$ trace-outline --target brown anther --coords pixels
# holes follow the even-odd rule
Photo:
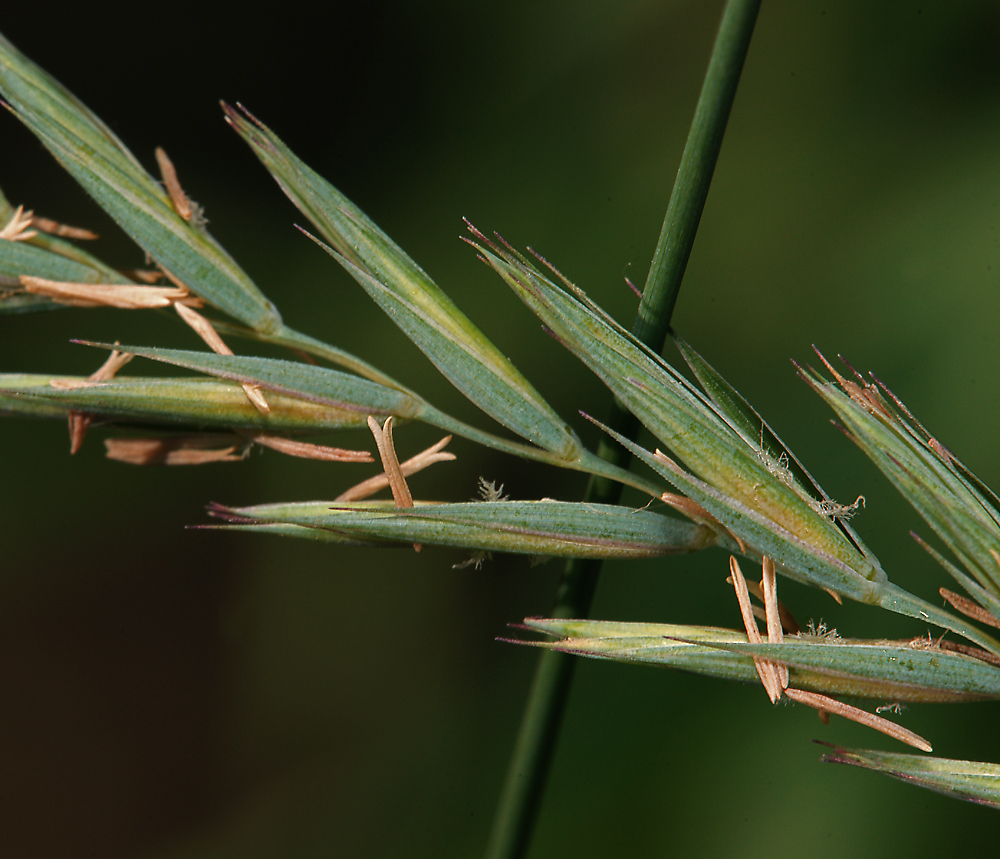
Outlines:
[[[933,751],[931,744],[925,739],[889,720],[856,707],[846,704],[828,696],[787,687],[784,694],[790,699],[814,708],[823,713],[838,715],[874,729],[925,752]]]
[[[1000,667],[1000,656],[989,652],[977,647],[940,639],[937,644],[940,649],[963,654],[989,663],[996,666]]]
[[[94,284],[58,281],[22,274],[19,279],[26,292],[47,297],[58,303],[80,307],[113,307],[121,309],[147,309],[164,308],[173,305],[203,306],[204,302],[192,294],[185,288],[158,287],[130,284]]]
[[[212,350],[218,354],[230,356],[234,354],[225,343],[205,317],[190,308],[178,303],[174,305],[176,312],[204,341]],[[248,383],[242,383],[242,387],[248,399],[262,414],[270,413],[270,408],[259,387]],[[171,279],[175,280],[173,276],[166,272]]]
[[[699,524],[703,524],[717,532],[726,536],[731,539],[738,545],[741,552],[746,553],[746,546],[740,538],[722,525],[719,521],[700,505],[690,499],[674,493],[666,492],[660,496],[661,500]],[[678,464],[659,449],[655,449],[654,456],[659,460],[675,468],[679,468]]]
[[[11,241],[23,241],[37,236],[37,231],[28,228],[32,225],[33,215],[31,211],[25,212],[23,205],[16,208],[10,220],[0,231],[0,239]]]
[[[92,415],[86,413],[74,411],[70,411],[67,416],[69,433],[71,446],[69,454],[74,455],[80,450],[87,431],[92,423],[93,419]]]
[[[722,527],[717,519],[709,513],[703,507],[687,497],[665,491],[661,496],[661,500],[671,507],[687,516],[694,521],[717,527]]]
[[[828,696],[789,687],[787,666],[771,660],[755,657],[754,662],[758,674],[772,702],[776,702],[783,694],[791,700],[815,708],[825,722],[830,714],[839,715],[866,726],[927,752],[932,751],[931,745],[922,737],[882,717],[843,703]],[[782,643],[782,634],[778,611],[774,562],[765,555],[762,564],[763,575],[761,586],[765,604],[765,614],[768,630],[768,643]],[[750,644],[763,644],[751,609],[747,585],[735,557],[730,557],[730,570]]]
[[[229,355],[233,354],[207,320],[192,308],[204,306],[204,301],[191,293],[187,286],[164,268],[162,272],[174,283],[176,287],[162,287],[128,284],[90,284],[53,281],[37,277],[22,275],[19,280],[27,292],[46,296],[59,303],[85,307],[111,306],[123,309],[146,309],[173,306],[182,319],[218,354]],[[258,385],[242,384],[247,397],[260,412],[267,414],[270,410]]]
[[[232,435],[206,435],[174,436],[154,438],[109,438],[105,440],[106,454],[109,459],[136,465],[195,465],[217,462],[239,461],[245,457],[247,446],[234,441]],[[219,448],[220,443],[229,445]]]
[[[80,240],[98,240],[99,235],[88,229],[66,225],[50,219],[34,215],[30,218],[32,226],[49,235]]]
[[[449,452],[444,452],[443,448],[452,440],[452,435],[447,435],[435,444],[400,464],[400,471],[404,477],[408,477],[437,462],[455,460],[455,455]],[[385,472],[355,485],[334,499],[339,502],[346,502],[362,500],[389,486],[389,479]]]
[[[373,457],[367,451],[359,450],[351,450],[303,442],[265,434],[259,434],[252,437],[253,442],[262,446],[293,456],[322,461],[353,462],[374,462]]]
[[[95,382],[108,381],[115,377],[118,371],[127,364],[135,357],[133,353],[122,352],[114,348],[102,366],[88,377],[89,381]]]
[[[192,207],[179,182],[175,168],[164,149],[157,147],[155,151],[156,159],[160,170],[164,185],[167,191],[174,209],[185,221],[190,221],[193,213]]]
[[[368,415],[367,422],[374,437],[383,466],[384,472],[397,507],[404,508],[410,508],[414,506],[411,494],[400,466],[394,447],[392,434],[393,416],[388,416],[381,427],[373,416]]]
[[[392,435],[393,416],[388,416],[381,427],[373,416],[369,415],[366,421],[375,439],[385,474],[395,502],[398,508],[410,508],[414,506],[411,493],[402,472],[394,446]],[[421,551],[422,547],[421,543],[413,543],[415,552]]]
[[[764,643],[761,636],[752,612],[746,581],[735,557],[730,555],[730,567],[732,579],[749,642],[755,645]],[[782,687],[775,663],[765,659],[754,656],[753,661],[759,677],[772,703],[776,703],[780,699],[782,692]]]
[[[113,349],[109,356],[99,369],[90,375],[87,380],[66,380],[54,379],[50,380],[50,386],[57,389],[69,389],[97,385],[112,379],[118,371],[135,356],[130,353],[124,353]],[[86,433],[93,421],[93,416],[87,413],[76,411],[70,411],[67,416],[71,447],[71,456],[81,449]]]
[[[79,378],[53,378],[49,380],[49,386],[56,390],[73,390],[83,388],[96,387],[103,383]]]
[[[943,587],[939,589],[940,595],[955,609],[968,617],[995,628],[1000,628],[1000,619],[974,601]]]
[[[768,643],[781,643],[783,638],[776,591],[776,577],[773,561],[768,556],[764,556],[762,563],[762,576],[761,587],[763,592],[768,638]],[[781,689],[787,688],[789,679],[787,666],[780,664],[776,664],[776,669]]]
[[[147,284],[153,284],[162,279],[164,275],[162,271],[158,269],[128,269],[121,272],[131,279]]]
[[[230,356],[234,354],[205,317],[190,308],[179,306],[176,309],[178,314],[215,353]]]
[[[800,633],[802,628],[785,604],[778,600],[778,610],[782,629],[784,634],[793,635]],[[764,595],[761,585],[751,580],[746,582],[749,594],[764,603]],[[763,609],[753,606],[754,616],[766,621],[766,614]],[[726,582],[731,585],[733,584],[732,577],[727,577]]]

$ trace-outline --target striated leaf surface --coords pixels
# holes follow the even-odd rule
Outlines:
[[[790,685],[808,691],[893,702],[953,702],[1000,698],[1000,668],[973,657],[939,650],[916,648],[905,642],[867,642],[804,634],[786,637],[783,644],[750,645],[744,632],[719,628],[669,624],[527,618],[523,627],[560,639],[552,642],[521,642],[595,658],[669,667],[714,677],[745,682],[760,682],[751,656],[757,655],[781,662],[789,666]]]
[[[567,460],[578,458],[582,450],[578,439],[535,389],[492,342],[465,316],[432,279],[355,205],[293,154],[272,131],[248,114],[243,115],[224,104],[229,122],[245,140],[289,197],[310,220],[332,247],[322,245],[332,254],[457,389],[489,415],[525,439]]]
[[[178,424],[197,427],[206,426],[250,430],[278,430],[286,432],[316,432],[365,426],[366,415],[355,409],[343,409],[277,393],[268,396],[269,414],[262,414],[249,402],[239,384],[214,379],[121,377],[94,385],[81,377],[17,374],[0,374],[0,411],[12,414],[63,417],[70,411],[85,412],[99,417],[153,424]],[[52,380],[76,385],[80,387],[52,387]]]
[[[209,352],[88,343],[101,348],[118,350],[237,382],[257,385],[263,388],[318,403],[354,411],[362,415],[394,415],[407,418],[419,418],[422,412],[422,402],[403,392],[341,371],[282,359],[221,355]]]
[[[1000,809],[1000,766],[990,763],[949,759],[907,754],[889,753],[871,750],[851,750],[833,746],[833,751],[823,755],[823,762],[847,764],[879,772],[897,779],[955,798]]]
[[[614,506],[552,501],[501,501],[448,504],[419,503],[413,508],[396,508],[392,502],[315,502],[214,509],[212,514],[233,518],[242,525],[254,521],[270,525],[293,525],[328,530],[341,534],[402,544],[417,543],[480,550],[551,556],[605,558],[646,558],[701,549],[713,544],[715,536],[708,528],[646,511]]]
[[[840,386],[825,380],[813,371],[801,370],[801,375],[836,413],[850,437],[887,477],[940,537],[977,582],[979,588],[966,588],[971,595],[992,610],[1000,597],[1000,518],[995,495],[950,452],[927,432],[905,407],[883,384],[866,382],[859,376],[856,382],[837,375]],[[980,589],[986,592],[987,600],[980,600]]]
[[[206,231],[178,215],[165,192],[106,125],[94,116],[79,100],[0,36],[0,91],[17,117],[31,130],[62,165],[143,250],[206,301],[259,331],[277,330],[281,324],[280,315],[237,264]]]
[[[572,285],[560,287],[509,248],[496,245],[476,231],[476,248],[524,302],[569,350],[579,357],[674,456],[698,478],[746,508],[750,508],[823,554],[837,559],[863,577],[873,579],[883,576],[872,554],[862,545],[855,544],[835,524],[811,507],[811,499],[803,488],[783,476],[762,454],[757,443],[741,435],[713,403],[659,356],[651,352]]]

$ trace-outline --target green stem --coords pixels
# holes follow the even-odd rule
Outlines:
[[[967,621],[952,614],[912,594],[897,586],[887,582],[879,592],[876,604],[887,610],[933,624],[956,633],[995,655],[1000,655],[1000,642]]]
[[[542,448],[503,438],[479,429],[436,409],[422,400],[425,406],[418,419],[430,425],[483,445],[526,459],[584,472],[594,477],[599,477],[613,483],[631,486],[657,499],[661,491],[656,483],[618,467],[608,459],[583,447],[579,448],[575,459],[570,460]]]
[[[704,206],[760,5],[760,0],[729,0],[726,5],[703,86],[678,170],[670,200],[643,293],[633,332],[650,347],[662,349]]]
[[[632,333],[657,352],[662,349],[704,205],[761,0],[728,0],[724,12],[643,294]],[[526,855],[553,757],[576,661],[572,655],[546,650],[540,657],[498,805],[486,856],[490,859],[513,859]],[[569,560],[561,577],[552,614],[556,618],[587,617],[595,590],[601,565],[600,560]],[[589,484],[584,500],[615,504],[621,492],[621,484],[594,475]],[[629,438],[634,438],[639,425],[635,418],[615,400],[607,425]],[[597,453],[617,467],[627,467],[628,455],[621,447],[604,442]]]
[[[414,392],[359,358],[335,347],[285,326],[273,333],[262,333],[234,324],[213,319],[211,324],[221,333],[265,342],[306,353],[342,366],[370,380],[404,392],[420,403],[423,407],[418,419],[428,424],[488,447],[531,460],[580,471],[631,486],[654,497],[658,495],[657,484],[616,466],[608,458],[581,447],[575,459],[570,460],[542,448],[498,436],[470,425],[435,408]]]

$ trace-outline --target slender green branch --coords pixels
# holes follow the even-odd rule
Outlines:
[[[622,484],[631,486],[655,498],[659,497],[659,491],[656,483],[617,466],[615,462],[602,455],[581,447],[576,459],[570,460],[536,446],[502,438],[470,425],[427,405],[420,419],[426,423],[489,447],[526,459],[583,472],[591,475],[591,479],[599,479],[619,487],[616,496],[620,494]],[[595,497],[586,500],[597,501]]]
[[[760,0],[730,0],[726,5],[703,86],[681,160],[670,200],[644,289],[633,333],[652,348],[662,348],[701,217],[760,5]]]
[[[419,420],[451,433],[492,448],[523,458],[598,476],[609,483],[620,482],[655,497],[657,493],[657,484],[618,467],[605,455],[581,448],[576,459],[570,460],[537,446],[503,438],[468,424],[441,411],[428,403],[418,394],[357,357],[335,347],[285,326],[273,333],[261,333],[245,327],[213,319],[212,324],[220,333],[242,337],[281,346],[335,363],[371,380],[406,393],[424,406]]]
[[[662,350],[680,286],[695,237],[759,8],[761,0],[730,0],[726,4],[699,100],[632,332],[654,350]],[[486,856],[490,859],[513,859],[526,855],[554,752],[576,662],[573,656],[548,650],[540,657],[498,805]],[[556,618],[583,617],[588,615],[602,563],[592,560],[570,560],[563,571],[551,616]],[[617,502],[622,485],[595,475],[589,483],[584,500],[608,503]],[[615,400],[608,423],[615,430],[633,439],[639,423]],[[627,467],[628,456],[620,446],[603,442],[597,453],[617,467]]]

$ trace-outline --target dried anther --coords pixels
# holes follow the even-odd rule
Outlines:
[[[260,445],[292,456],[323,461],[352,462],[374,462],[373,458],[367,451],[359,450],[351,450],[303,442],[265,434],[259,434],[252,437],[253,442]]]
[[[387,481],[397,507],[404,508],[410,508],[414,506],[411,494],[402,471],[395,451],[392,434],[393,416],[386,417],[384,424],[380,426],[375,418],[369,415],[367,421],[369,427],[375,439]]]
[[[50,219],[32,215],[31,220],[31,225],[44,233],[58,237],[89,241],[98,239],[100,235],[88,229],[70,226]]]
[[[821,694],[790,688],[785,690],[786,696],[792,700],[824,712],[842,716],[858,723],[872,728],[925,752],[933,751],[931,744],[925,739],[913,732],[877,715]]]
[[[69,390],[82,387],[92,387],[113,379],[117,372],[134,358],[133,353],[123,352],[114,349],[101,367],[85,380],[52,378],[49,383],[50,387],[60,390]]]
[[[174,306],[177,313],[205,342],[216,354],[229,355],[234,355],[206,318],[190,307],[177,302]],[[242,387],[248,399],[262,414],[270,413],[270,408],[259,387],[248,383],[243,383]],[[173,275],[164,270],[165,274],[175,283],[179,283]]]
[[[399,464],[400,471],[404,477],[408,477],[437,462],[450,461],[456,458],[454,454],[442,450],[452,439],[452,435],[444,437],[436,443],[413,457]],[[337,497],[336,501],[341,502],[358,501],[369,497],[390,485],[388,475],[384,472],[352,487]]]
[[[782,629],[785,634],[790,635],[800,634],[802,630],[800,625],[790,611],[779,599],[777,605]],[[765,599],[763,588],[760,584],[752,581],[745,581],[749,593],[764,603]],[[766,621],[766,612],[762,609],[752,606],[754,616]],[[727,584],[735,584],[731,576],[726,578]]]
[[[190,221],[192,214],[192,207],[179,182],[175,168],[164,149],[157,147],[155,151],[155,155],[163,180],[164,185],[169,195],[175,211],[186,221]]]
[[[764,601],[768,639],[769,643],[779,643],[783,642],[782,624],[779,616],[775,567],[770,557],[764,555],[762,563],[762,576],[761,585],[764,597]],[[788,688],[788,667],[780,663],[775,666],[782,690]]]
[[[931,745],[922,737],[880,716],[846,704],[828,696],[789,687],[788,668],[783,663],[754,656],[753,660],[759,677],[773,704],[783,696],[816,709],[825,723],[829,714],[839,715],[874,729],[926,752],[932,751]],[[763,574],[761,589],[764,599],[769,644],[782,643],[782,634],[777,602],[775,570],[772,560],[765,555],[762,566]],[[730,569],[748,638],[751,644],[763,644],[751,607],[747,585],[735,557],[730,557]]]
[[[98,385],[112,379],[121,368],[132,360],[134,354],[113,350],[101,367],[89,376],[87,380],[51,379],[49,383],[51,387],[65,390],[80,387]],[[69,432],[71,443],[71,455],[77,453],[81,447],[85,436],[93,420],[93,415],[76,411],[70,411],[67,416]]]
[[[161,269],[129,269],[120,271],[130,279],[147,284],[154,284],[166,277]]]
[[[753,614],[746,582],[735,556],[730,556],[730,567],[732,579],[748,638],[751,644],[759,644],[763,642]],[[783,688],[777,672],[776,663],[754,656],[753,661],[759,677],[772,703],[776,703],[780,699]],[[787,685],[787,675],[784,683]]]
[[[720,523],[700,505],[684,496],[669,492],[664,492],[661,496],[661,500],[676,510],[696,522],[707,524],[711,527],[721,528]]]
[[[80,307],[113,307],[121,309],[150,309],[184,305],[191,307],[201,307],[205,303],[185,288],[161,287],[127,284],[93,284],[57,281],[23,274],[19,280],[26,292],[47,297],[61,304]]]
[[[245,457],[250,447],[227,433],[179,436],[132,438],[110,438],[105,440],[106,454],[109,459],[136,465],[198,465],[207,463],[240,461]]]
[[[1000,628],[1000,619],[974,601],[943,587],[939,589],[940,595],[955,609],[973,619],[995,628]]]
[[[33,212],[29,211],[25,214],[23,205],[16,208],[11,219],[0,231],[0,239],[11,241],[23,241],[35,237],[38,231],[29,229],[32,224],[33,218]]]
[[[414,506],[411,493],[405,479],[395,451],[392,434],[393,416],[389,415],[381,427],[373,416],[369,415],[366,421],[375,439],[386,477],[397,507],[402,508],[410,508]],[[413,543],[414,550],[419,552],[423,546],[419,543]]]

